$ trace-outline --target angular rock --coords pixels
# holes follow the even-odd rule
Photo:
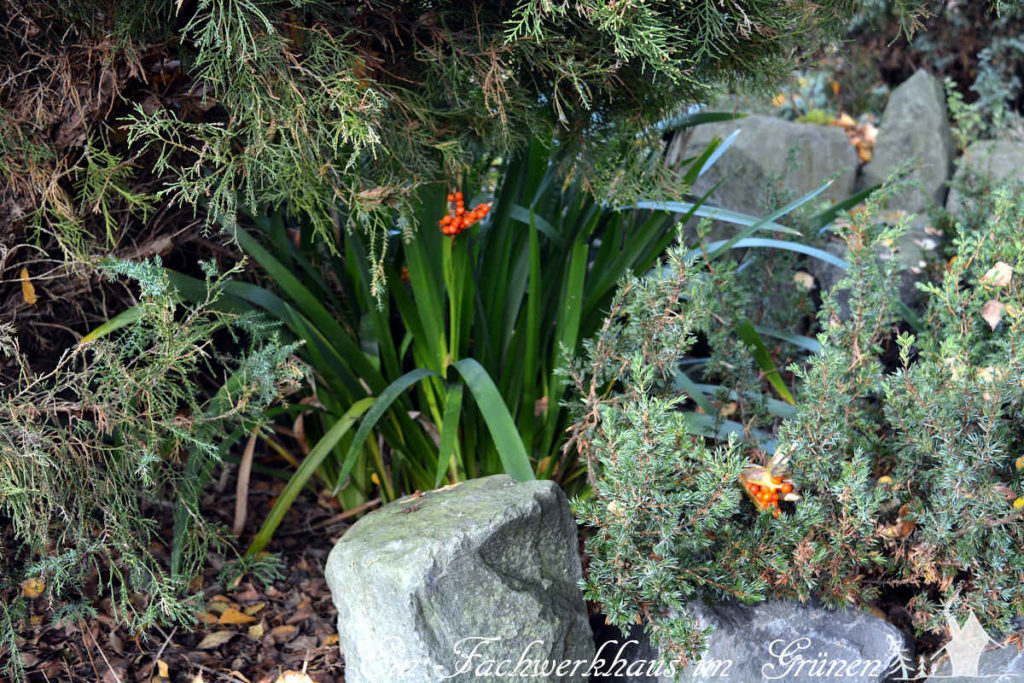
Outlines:
[[[1009,179],[1024,182],[1024,142],[1001,140],[990,140],[972,143],[966,150],[961,159],[954,177],[954,181],[947,198],[946,207],[951,213],[958,214],[962,208],[963,200],[957,187],[958,183],[965,182],[969,185],[979,176],[993,182]]]
[[[693,136],[687,146],[685,156],[700,155],[715,135],[724,140],[737,129],[741,131],[729,148],[694,185],[694,194],[701,196],[725,177],[725,182],[708,198],[711,204],[735,211],[759,216],[778,208],[782,204],[766,202],[765,189],[781,178],[781,187],[797,198],[817,189],[835,173],[842,173],[820,197],[839,201],[852,194],[858,162],[856,151],[842,128],[790,122],[777,117],[753,115],[738,120],[700,125],[694,128]],[[793,165],[787,169],[791,152]]]
[[[790,682],[831,681],[880,682],[886,680],[901,659],[910,660],[904,635],[892,625],[865,612],[852,610],[834,611],[788,602],[765,602],[750,606],[729,602],[710,607],[700,603],[690,603],[689,608],[700,624],[714,628],[703,658],[683,669],[678,681],[741,681],[745,683],[779,680]],[[635,663],[656,660],[658,656],[643,633],[635,629],[628,637],[639,642],[622,651],[631,661],[622,666],[618,676],[596,679],[627,683],[667,683],[673,676],[622,675],[632,664],[635,672],[641,669]],[[614,647],[610,644],[598,652],[598,659],[612,660],[623,640],[619,634]]]
[[[325,572],[339,616],[338,624],[348,683],[509,680],[499,674],[527,666],[531,673],[569,661],[567,668],[531,678],[537,681],[582,681],[595,649],[578,583],[581,575],[576,528],[566,497],[553,481],[517,482],[503,474],[471,481],[395,501],[359,520],[342,538],[329,555]],[[572,662],[585,661],[572,676]]]
[[[942,85],[935,77],[919,69],[913,76],[892,91],[881,120],[872,158],[863,168],[858,183],[858,190],[883,182],[898,165],[912,158],[917,164],[911,178],[919,182],[923,188],[908,188],[891,200],[888,208],[916,214],[927,210],[933,203],[942,207],[947,191],[946,183],[950,175],[955,149],[948,118],[945,95]]]

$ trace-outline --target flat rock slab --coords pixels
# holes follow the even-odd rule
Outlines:
[[[783,190],[798,198],[820,187],[834,174],[839,174],[838,178],[819,198],[839,201],[853,193],[858,160],[856,151],[842,128],[794,122],[771,116],[752,115],[738,120],[696,126],[684,156],[699,155],[716,135],[723,140],[737,130],[741,130],[725,152],[694,185],[692,192],[700,197],[720,181],[725,180],[710,196],[710,204],[760,217],[782,206],[784,201],[769,202],[765,189],[779,179]],[[731,226],[733,233],[740,229],[735,226]]]
[[[550,480],[519,483],[504,474],[480,479],[395,501],[359,520],[338,542],[328,558],[325,574],[338,612],[340,643],[346,662],[345,680],[349,683],[421,683],[429,681],[583,681],[595,650],[578,582],[581,576],[576,527],[566,497]]]
[[[865,612],[853,610],[835,611],[787,602],[765,602],[750,606],[729,602],[712,607],[692,602],[688,608],[702,626],[714,628],[703,658],[683,669],[678,681],[714,681],[748,683],[763,681],[807,682],[814,681],[848,681],[877,683],[887,680],[902,657],[909,662],[904,635],[892,625]],[[614,676],[598,679],[620,683],[662,683],[674,680],[672,676],[629,675],[630,665],[638,672],[637,662],[657,661],[657,655],[644,634],[635,629],[628,638],[639,642],[622,649],[622,635],[614,634],[597,658],[611,662],[620,650],[625,663],[606,669]]]

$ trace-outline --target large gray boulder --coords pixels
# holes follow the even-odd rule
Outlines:
[[[400,499],[366,516],[349,529],[329,555],[325,573],[338,613],[338,627],[348,683],[423,683],[427,681],[473,681],[510,680],[508,674],[539,661],[542,667],[569,662],[568,667],[529,679],[537,681],[582,681],[595,649],[578,583],[581,577],[576,528],[566,497],[553,481],[517,482],[503,474]],[[583,661],[572,676],[573,662]]]
[[[920,183],[920,188],[909,188],[889,201],[889,208],[915,214],[925,211],[934,204],[942,207],[956,149],[949,124],[944,90],[937,78],[920,69],[914,75],[891,92],[880,123],[872,159],[863,167],[858,189],[863,189],[885,181],[890,173],[900,164],[910,159],[915,160],[915,170],[910,177]]]
[[[744,683],[780,680],[790,682],[833,681],[880,682],[886,680],[902,659],[910,662],[904,635],[892,625],[865,612],[854,610],[835,611],[794,603],[769,601],[749,606],[731,602],[710,606],[694,602],[687,607],[702,626],[714,628],[702,660],[683,669],[678,681],[736,681]],[[628,637],[639,642],[623,652],[633,660],[619,667],[621,672],[641,670],[637,663],[656,660],[658,656],[642,633],[635,629]],[[619,683],[666,683],[674,678],[663,672],[659,678],[645,674],[600,678]],[[619,650],[607,644],[597,657],[609,660]]]
[[[694,185],[693,193],[700,197],[721,180],[726,179],[709,198],[711,204],[731,210],[759,216],[778,208],[781,203],[770,201],[766,190],[781,178],[781,189],[798,198],[818,188],[834,174],[840,174],[836,181],[819,197],[838,201],[853,193],[858,160],[856,151],[842,128],[787,121],[777,117],[752,115],[738,120],[700,125],[696,127],[686,149],[685,156],[699,155],[716,135],[724,140],[737,129],[741,131],[724,154]]]
[[[920,69],[910,78],[892,91],[883,114],[874,148],[872,160],[863,166],[857,184],[857,191],[885,182],[896,166],[913,159],[913,170],[909,179],[915,183],[888,200],[888,220],[907,220],[908,227],[893,251],[900,277],[898,286],[901,300],[909,306],[915,306],[920,299],[916,285],[928,264],[937,257],[941,234],[928,223],[927,211],[934,206],[942,206],[946,198],[947,184],[956,150],[949,123],[944,89],[937,78]],[[810,268],[824,291],[830,288],[844,275],[837,268],[816,262]],[[837,254],[842,255],[845,247],[839,247]],[[829,251],[837,251],[834,242]]]
[[[958,166],[946,204],[947,210],[957,215],[963,207],[963,199],[956,185],[963,183],[971,184],[980,178],[993,182],[1008,180],[1024,181],[1024,142],[1004,140],[989,140],[972,143],[965,151]]]

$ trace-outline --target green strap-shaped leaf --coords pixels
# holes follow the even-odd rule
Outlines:
[[[821,353],[821,344],[815,339],[801,335],[792,334],[773,328],[755,325],[754,328],[760,335],[768,336],[785,341],[813,353]]]
[[[766,347],[754,327],[749,320],[743,319],[736,327],[737,336],[749,347],[756,361],[765,373],[768,380],[782,399],[791,405],[795,405],[795,400],[779,374]]]
[[[715,411],[711,403],[704,394],[700,387],[681,369],[678,369],[675,374],[675,383],[676,387],[685,393],[708,415],[714,415]]]
[[[716,258],[732,248],[738,242],[750,236],[757,230],[776,219],[793,211],[820,194],[831,185],[833,181],[829,181],[818,188],[759,220],[738,233],[720,246],[714,249],[709,249],[708,259]]]
[[[138,320],[142,314],[142,305],[138,304],[129,308],[98,326],[80,339],[79,344],[85,344],[105,336]]]
[[[535,478],[533,470],[519,434],[504,402],[493,381],[484,368],[475,359],[465,358],[451,364],[462,376],[473,395],[491,434],[506,473],[520,481],[527,481]]]
[[[387,411],[393,402],[397,399],[412,385],[428,376],[438,376],[429,369],[418,368],[407,373],[387,386],[376,399],[371,399],[373,404],[367,413],[354,437],[347,453],[334,492],[335,496],[355,463],[365,441],[379,420]]]
[[[741,240],[718,241],[707,245],[707,251],[716,253],[727,244],[732,248],[768,248],[786,250],[807,255],[845,270],[849,268],[846,261],[826,251],[797,242],[760,238],[745,238]],[[700,253],[698,249],[690,254]]]
[[[443,478],[456,443],[462,405],[463,387],[460,383],[451,383],[448,388],[439,443],[438,458],[434,484],[435,488],[439,486]]]
[[[374,404],[374,398],[364,398],[352,405],[339,421],[329,429],[317,443],[284,488],[247,551],[247,555],[257,554],[265,547],[301,489],[317,470],[335,446],[351,428],[354,423]]]

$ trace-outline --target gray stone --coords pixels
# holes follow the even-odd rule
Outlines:
[[[885,181],[890,173],[901,163],[914,158],[916,168],[910,177],[920,183],[920,188],[908,188],[890,200],[888,208],[915,214],[925,211],[934,204],[942,207],[945,199],[955,148],[948,119],[944,90],[937,78],[920,69],[914,75],[891,92],[879,128],[872,159],[863,167],[857,189],[862,189]]]
[[[782,680],[787,682],[834,681],[880,682],[886,680],[900,659],[910,660],[904,635],[892,625],[865,612],[853,610],[834,611],[795,603],[769,601],[750,606],[729,602],[710,607],[700,603],[693,603],[688,607],[701,626],[714,628],[702,660],[683,669],[678,681],[736,681],[742,683]],[[629,637],[642,641],[629,652],[648,661],[657,657],[643,633],[635,630]],[[652,681],[667,682],[674,678],[664,673],[659,679],[644,675],[594,679],[636,683]],[[598,658],[611,659],[614,648],[606,647]]]
[[[510,680],[494,667],[506,660],[504,673],[522,665],[522,659],[539,661],[541,666],[586,660],[575,676],[560,672],[530,678],[539,681],[581,681],[595,650],[585,608],[577,583],[581,577],[576,528],[566,497],[551,481],[518,482],[501,474],[395,501],[359,520],[340,540],[330,554],[325,573],[338,613],[338,624],[348,683],[419,683],[444,680],[465,681]]]
[[[1024,181],[1024,142],[1001,140],[991,140],[972,143],[966,150],[959,163],[945,207],[952,213],[958,214],[962,208],[963,199],[957,188],[958,183],[971,183],[973,177],[982,176],[994,182],[1006,179]]]
[[[701,197],[718,182],[725,179],[721,186],[709,197],[709,204],[759,217],[780,207],[780,203],[769,204],[765,191],[776,179],[782,179],[781,188],[795,199],[817,189],[834,174],[841,174],[820,197],[824,199],[841,200],[852,194],[858,162],[856,151],[842,128],[790,122],[776,117],[752,115],[742,119],[696,126],[686,149],[686,157],[700,154],[716,135],[724,140],[737,129],[741,131],[729,148],[694,185],[693,193]],[[791,151],[793,155],[793,167],[787,167]],[[732,225],[731,233],[739,229]]]

